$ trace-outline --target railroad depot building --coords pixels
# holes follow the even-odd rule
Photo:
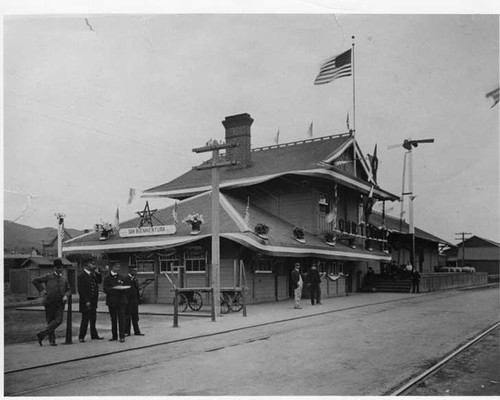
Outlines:
[[[289,276],[295,262],[300,262],[304,274],[313,263],[317,263],[321,272],[328,274],[322,283],[322,297],[332,297],[359,290],[355,276],[359,271],[364,274],[369,266],[380,271],[380,264],[391,262],[391,256],[387,241],[387,231],[382,224],[371,224],[369,218],[372,200],[395,201],[399,197],[382,189],[376,183],[376,164],[372,165],[373,157],[365,158],[352,132],[251,149],[251,127],[253,120],[248,113],[226,117],[224,121],[226,143],[238,145],[226,150],[220,159],[236,161],[237,165],[220,169],[220,279],[222,287],[247,286],[247,302],[254,303],[294,298]],[[66,257],[101,257],[104,263],[118,261],[123,267],[134,266],[138,268],[140,281],[151,280],[144,293],[145,301],[159,303],[171,302],[179,268],[186,271],[184,285],[188,287],[209,287],[211,278],[211,169],[193,169],[173,180],[145,191],[142,198],[166,197],[178,200],[175,205],[154,212],[151,219],[146,206],[140,217],[121,223],[119,232],[91,232],[64,243],[63,251]],[[203,216],[201,225],[196,222],[196,214]]]

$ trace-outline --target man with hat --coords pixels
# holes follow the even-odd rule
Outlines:
[[[103,290],[106,294],[106,304],[108,307],[111,320],[112,330],[112,337],[109,341],[117,341],[119,336],[120,342],[125,342],[125,317],[127,298],[123,280],[119,273],[121,266],[119,263],[115,263],[111,267],[110,273],[104,278],[103,285]]]
[[[71,290],[67,279],[62,275],[63,269],[63,264],[61,259],[55,259],[53,262],[54,268],[53,272],[38,277],[33,279],[32,283],[43,296],[43,304],[45,308],[47,325],[45,329],[36,334],[40,347],[43,340],[47,335],[51,346],[58,346],[55,342],[55,329],[60,326],[63,320],[63,315],[64,307],[68,297],[71,295]]]
[[[126,317],[125,328],[125,335],[130,337],[131,331],[131,325],[133,326],[134,334],[138,336],[145,336],[140,330],[138,322],[139,320],[139,297],[140,299],[139,286],[138,281],[136,276],[137,274],[137,268],[132,265],[129,269],[128,275],[124,279],[124,285],[130,286],[127,295]]]
[[[299,262],[294,264],[294,269],[291,274],[291,279],[294,289],[295,309],[301,309],[300,302],[302,293],[303,283],[303,282],[300,271],[300,266]]]
[[[99,336],[96,327],[96,322],[98,301],[99,291],[98,284],[102,282],[102,275],[93,261],[85,263],[84,271],[77,277],[77,284],[79,296],[79,310],[81,314],[81,321],[79,333],[79,341],[84,343],[88,326],[90,322],[90,331],[91,339],[96,340],[102,340],[103,338]]]

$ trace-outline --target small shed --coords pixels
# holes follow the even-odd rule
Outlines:
[[[10,292],[13,294],[24,294],[29,298],[35,298],[39,296],[39,293],[32,283],[32,280],[36,277],[49,273],[53,271],[53,262],[55,258],[44,257],[40,256],[34,256],[29,258],[17,269],[12,269],[9,271],[10,279]],[[62,257],[63,267],[63,275],[67,278],[73,294],[76,293],[76,269],[73,263]]]

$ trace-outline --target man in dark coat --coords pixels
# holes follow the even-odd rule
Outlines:
[[[316,299],[316,304],[321,304],[321,299],[320,284],[321,278],[316,264],[312,264],[311,269],[308,274],[308,281],[310,289],[311,304],[314,305]]]
[[[419,272],[417,271],[415,267],[413,267],[411,275],[412,283],[412,288],[410,293],[420,293],[420,289],[419,285],[421,277]]]
[[[45,329],[41,331],[36,335],[40,346],[42,346],[42,340],[48,335],[50,346],[58,346],[55,342],[55,329],[62,323],[64,307],[68,297],[71,295],[71,290],[67,279],[62,275],[63,271],[63,264],[61,259],[55,259],[53,263],[54,267],[54,272],[33,279],[32,283],[36,288],[44,296],[42,305],[43,304],[45,308],[47,325]]]
[[[90,262],[85,265],[84,270],[77,278],[77,284],[79,296],[79,310],[81,314],[81,321],[79,335],[79,341],[84,343],[88,326],[90,322],[90,331],[91,339],[98,340],[102,340],[103,338],[99,336],[96,327],[96,323],[98,300],[99,291],[98,288],[98,284],[102,282],[102,276],[99,270],[93,262]]]
[[[109,341],[117,341],[119,336],[120,342],[125,342],[125,313],[127,302],[127,298],[126,291],[123,287],[124,283],[123,280],[119,274],[121,267],[117,262],[116,264],[112,265],[110,273],[104,278],[103,285],[103,290],[106,294],[106,304],[108,307],[110,315],[112,328],[112,337]]]
[[[131,329],[131,325],[133,326],[134,334],[140,336],[145,336],[140,330],[138,322],[139,320],[139,297],[140,297],[138,280],[136,276],[137,274],[137,269],[134,267],[129,267],[129,271],[128,275],[124,279],[124,285],[132,287],[127,291],[126,323],[125,326],[125,335],[130,337]]]

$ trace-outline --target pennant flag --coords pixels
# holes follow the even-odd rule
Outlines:
[[[313,137],[313,123],[312,121],[308,129],[308,137]]]
[[[278,145],[279,141],[279,136],[280,132],[278,128],[278,131],[275,137],[275,141],[274,139],[276,145]]]
[[[247,205],[245,211],[244,221],[247,226],[249,226],[250,222],[250,212],[249,214],[250,208],[250,200],[248,195]]]
[[[127,204],[131,204],[133,200],[135,197],[136,193],[136,189],[132,188],[130,188],[129,191],[129,197],[127,203]]]
[[[351,49],[350,49],[339,55],[333,57],[328,60],[321,66],[320,71],[316,78],[314,82],[315,85],[319,85],[328,83],[334,80],[342,77],[351,76],[352,72],[351,61]]]
[[[119,208],[117,207],[115,218],[114,223],[113,221],[113,226],[115,227],[118,232],[120,228],[119,213]]]
[[[61,241],[61,243],[64,239],[64,218],[62,215],[58,215],[58,235]]]
[[[492,108],[497,104],[499,103],[499,95],[500,87],[497,88],[486,94],[486,98],[490,97],[493,99],[494,103],[491,107]]]
[[[347,126],[347,130],[350,131],[349,117],[349,113],[347,113],[346,124]]]
[[[178,222],[177,205],[177,201],[174,205],[172,212],[172,215],[175,226]]]
[[[373,155],[371,159],[371,164],[373,179],[376,183],[377,179],[378,162],[377,151],[377,145],[376,143],[374,150]]]

